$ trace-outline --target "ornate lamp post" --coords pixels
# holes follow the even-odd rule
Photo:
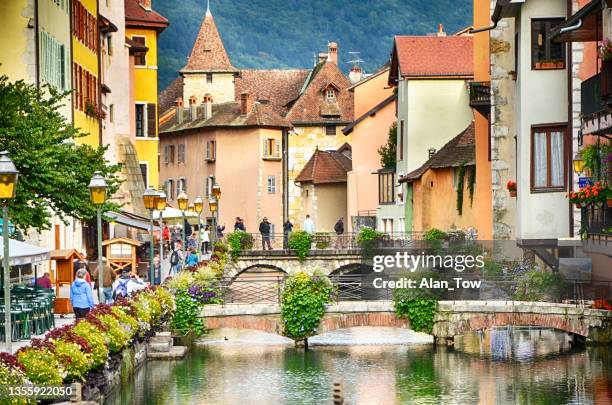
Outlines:
[[[96,205],[97,219],[97,239],[98,257],[97,261],[98,273],[98,286],[99,302],[104,303],[103,283],[104,277],[104,267],[102,259],[103,255],[102,250],[102,213],[101,215],[102,207],[106,200],[106,191],[108,186],[103,175],[100,171],[96,171],[90,181],[88,187],[90,191],[90,197],[92,204]]]
[[[150,223],[150,253],[149,276],[150,285],[154,285],[154,231],[153,212],[157,207],[159,199],[159,195],[156,190],[151,188],[147,188],[143,195],[143,199],[145,208],[149,210],[150,216],[149,215]]]
[[[211,211],[213,218],[213,226],[215,234],[216,234],[217,224],[217,217],[216,215],[218,211],[218,200],[213,197],[209,199],[209,210]]]
[[[182,192],[178,195],[177,200],[178,206],[182,213],[183,224],[182,225],[182,240],[183,252],[186,253],[186,246],[185,223],[185,211],[187,210],[189,202],[187,194],[184,192]],[[183,254],[183,266],[186,259],[186,254]]]
[[[167,195],[162,191],[159,192],[157,206],[156,208],[159,212],[160,234],[160,278],[161,280],[164,255],[164,251],[163,246],[164,248],[163,223],[163,212],[166,207],[167,203]]]
[[[194,209],[198,216],[198,253],[201,254],[201,239],[202,231],[201,214],[203,210],[203,201],[201,197],[197,196],[194,201]]]
[[[585,165],[581,152],[577,152],[574,157],[573,162],[574,171],[578,174],[582,173],[584,169]]]
[[[219,184],[215,182],[213,186],[211,188],[211,193],[217,204],[216,207],[215,212],[211,211],[213,214],[214,225],[213,225],[215,237],[216,239],[217,232],[218,218],[219,220],[220,204],[221,194],[222,194],[220,185]],[[209,205],[210,207],[210,203],[209,201]],[[215,213],[216,211],[216,215],[215,217]]]
[[[3,281],[5,309],[5,321],[4,325],[5,331],[6,352],[12,353],[11,342],[11,309],[10,286],[10,259],[9,257],[8,202],[15,197],[16,188],[19,174],[13,161],[11,160],[7,151],[2,151],[0,154],[0,197],[3,201],[3,242],[4,246],[3,259],[3,264],[4,276]]]

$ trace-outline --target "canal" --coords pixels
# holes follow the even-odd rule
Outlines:
[[[115,390],[107,401],[107,405],[130,404],[289,404],[331,404],[333,382],[342,382],[346,402],[352,405],[395,404],[607,404],[612,403],[612,356],[608,348],[572,348],[566,333],[542,329],[504,327],[467,335],[457,340],[455,349],[432,347],[429,336],[406,330],[386,328],[356,328],[332,332],[312,339],[310,351],[295,349],[283,338],[258,332],[222,330],[203,338],[184,360],[172,362],[149,362],[137,372],[133,379]]]

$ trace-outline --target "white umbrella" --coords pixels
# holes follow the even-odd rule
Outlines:
[[[182,219],[183,216],[182,211],[176,208],[166,207],[163,211],[163,219],[166,220]],[[192,211],[185,211],[185,217],[188,219],[192,218],[197,220],[198,214]],[[159,211],[155,210],[153,213],[153,218],[157,220],[159,219]]]
[[[26,243],[18,241],[13,239],[9,239],[9,249],[10,265],[15,266],[15,265],[36,264],[50,259],[50,250]],[[4,248],[4,242],[3,238],[0,238],[0,259],[2,259]]]

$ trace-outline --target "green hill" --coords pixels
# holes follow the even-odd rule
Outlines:
[[[346,70],[350,67],[347,62],[353,57],[348,51],[360,52],[359,57],[364,61],[362,65],[367,72],[373,71],[388,59],[391,49],[393,35],[402,34],[421,35],[437,31],[438,24],[442,23],[446,32],[450,34],[472,23],[472,1],[468,0],[299,0],[237,0],[225,1],[211,0],[211,9],[232,63],[238,68],[267,68],[312,67],[314,54],[326,50],[327,41],[338,41],[341,67]],[[205,11],[207,0],[154,0],[153,5],[156,10],[170,20],[170,27],[163,32],[159,41],[159,84],[161,90],[176,76],[176,72],[184,66]]]

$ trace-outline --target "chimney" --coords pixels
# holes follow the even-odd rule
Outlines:
[[[326,61],[329,55],[327,54],[329,53],[322,52],[318,54],[318,62],[316,63],[321,63]]]
[[[428,159],[430,159],[435,155],[436,151],[436,149],[434,148],[429,148],[428,151]]]
[[[349,73],[349,79],[351,83],[355,83],[361,80],[363,76],[361,67],[357,65],[354,65],[351,69]]]
[[[245,92],[241,94],[241,115],[245,115],[251,112],[253,107],[253,101],[252,97],[249,93]]]
[[[151,4],[152,0],[140,0],[140,3],[143,8],[148,11],[151,11]]]
[[[443,24],[440,23],[438,27],[438,33],[437,31],[436,36],[441,37],[445,37],[446,35],[446,34],[443,29]]]
[[[334,64],[338,65],[338,46],[336,42],[329,42],[328,45],[328,53],[331,59]]]
[[[175,100],[176,116],[176,120],[179,125],[183,122],[183,101],[182,97],[180,97]]]
[[[190,96],[189,100],[190,120],[192,121],[196,119],[197,117],[197,103],[196,105],[197,98],[194,96]]]
[[[204,114],[203,118],[206,120],[210,119],[212,116],[212,104],[213,100],[212,99],[212,94],[208,93],[204,95],[202,103],[204,111],[203,114]]]

